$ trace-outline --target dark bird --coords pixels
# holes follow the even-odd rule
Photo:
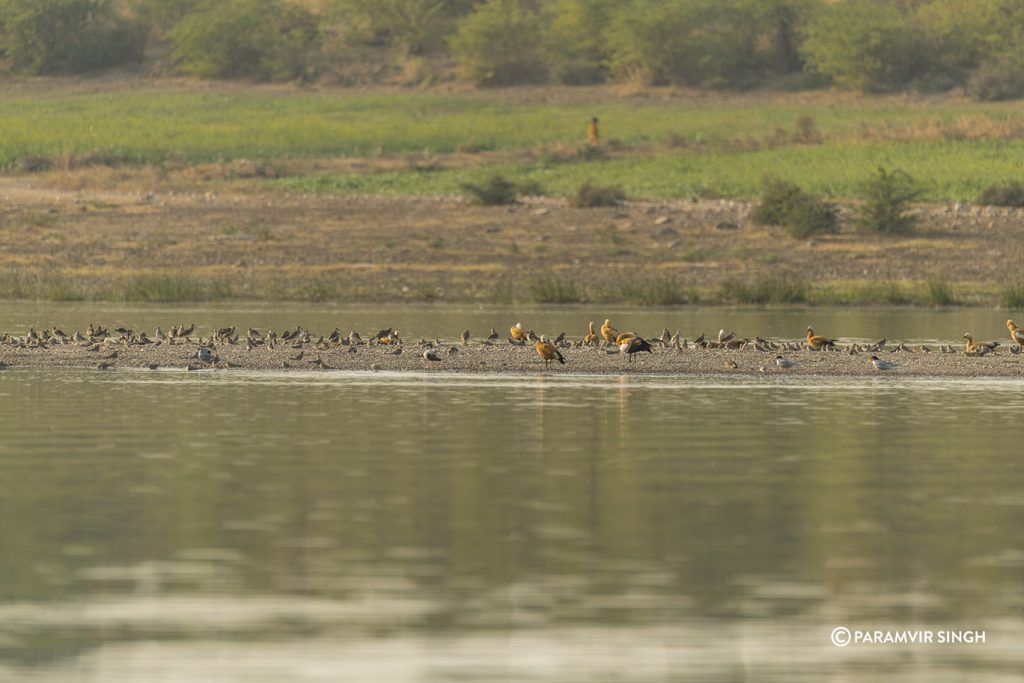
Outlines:
[[[619,346],[620,352],[628,354],[629,360],[632,363],[634,354],[641,352],[653,353],[651,346],[647,341],[640,337],[632,337],[623,341]]]

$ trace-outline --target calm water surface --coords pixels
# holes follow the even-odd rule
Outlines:
[[[1020,456],[1024,382],[908,381],[892,378],[832,382],[580,377],[492,377],[322,373],[302,374],[52,371],[7,370],[0,380],[0,681],[45,682],[351,682],[814,681],[1019,681],[1024,667],[1024,474]],[[855,629],[985,629],[987,642],[976,646],[832,646],[828,634],[839,624]]]

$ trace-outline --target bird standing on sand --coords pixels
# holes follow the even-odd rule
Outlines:
[[[619,346],[620,352],[628,354],[629,362],[634,360],[634,354],[641,352],[653,353],[651,346],[647,341],[640,337],[632,336],[622,342]]]
[[[815,335],[812,327],[808,325],[807,330],[806,341],[808,346],[813,350],[818,350],[830,348],[834,348],[835,344],[835,340],[824,337],[825,336]]]
[[[797,366],[799,364],[795,361],[787,358],[779,354],[776,358],[776,365],[781,368],[786,369],[792,368]]]
[[[197,358],[202,361],[208,363],[214,362],[216,358],[211,348],[206,346],[200,346],[197,352]]]
[[[615,344],[616,340],[619,335],[618,331],[610,325],[610,320],[606,318],[600,329],[601,336],[608,344]]]
[[[490,328],[490,332],[486,340],[493,342],[499,339],[499,335],[500,336],[494,328]]]
[[[536,343],[535,348],[538,355],[544,360],[545,368],[548,368],[551,360],[556,360],[561,364],[565,365],[565,359],[556,347],[542,335]]]
[[[510,329],[510,335],[513,340],[517,342],[524,342],[526,338],[526,332],[521,323],[517,322]]]
[[[969,333],[965,333],[962,338],[966,339],[965,352],[968,355],[977,355],[982,356],[988,353],[994,352],[1000,344],[999,342],[975,342]]]
[[[469,329],[465,329],[461,335],[461,341],[463,346],[468,345],[471,337]]]
[[[1024,329],[1019,328],[1014,322],[1013,320],[1007,320],[1006,325],[1010,333],[1013,342],[1019,345],[1024,345]]]
[[[586,346],[590,346],[598,341],[598,337],[595,331],[594,325],[594,321],[590,321],[588,325],[588,332],[583,339],[583,344]]]
[[[874,355],[873,354],[870,358],[871,363],[876,370],[885,371],[893,370],[899,367],[897,363],[881,359]]]
[[[422,356],[425,360],[433,362],[440,362],[442,358],[437,349],[432,348],[428,348],[423,352]]]

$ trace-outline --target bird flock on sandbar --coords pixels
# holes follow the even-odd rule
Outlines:
[[[664,328],[661,333],[644,337],[634,332],[619,332],[607,318],[599,327],[591,320],[584,335],[574,339],[563,331],[552,339],[516,322],[510,328],[506,339],[492,327],[487,335],[475,339],[468,329],[462,331],[454,342],[435,338],[408,342],[391,326],[366,337],[354,330],[345,335],[337,327],[327,335],[318,335],[298,325],[279,334],[271,329],[264,332],[252,327],[243,331],[233,326],[215,329],[200,335],[195,324],[170,326],[166,333],[159,325],[151,336],[144,331],[120,327],[110,329],[90,324],[86,330],[67,334],[56,326],[49,330],[31,330],[25,335],[0,334],[0,345],[22,349],[46,349],[74,345],[96,354],[97,369],[113,369],[124,350],[134,347],[180,346],[189,350],[181,357],[187,370],[240,367],[238,363],[221,357],[223,348],[257,353],[262,349],[273,350],[285,344],[291,351],[280,367],[331,369],[319,352],[342,350],[354,354],[371,347],[381,347],[384,352],[398,357],[410,350],[426,364],[440,364],[471,345],[486,347],[499,346],[532,347],[545,368],[570,364],[563,351],[586,349],[624,356],[631,365],[639,354],[653,354],[655,349],[676,352],[750,350],[774,355],[774,366],[784,370],[799,367],[800,362],[785,354],[805,351],[844,353],[853,356],[864,354],[872,367],[879,372],[897,371],[901,365],[893,359],[883,359],[879,354],[916,353],[962,353],[973,358],[999,353],[1003,345],[1001,341],[976,341],[970,333],[963,334],[964,345],[938,344],[933,348],[923,344],[912,345],[881,339],[872,343],[845,342],[819,334],[809,325],[802,340],[774,340],[757,336],[744,338],[723,329],[714,338],[701,334],[689,340]],[[1024,345],[1024,330],[1008,319],[1006,323],[1011,342],[1007,347],[1010,354],[1020,354]],[[725,368],[738,368],[735,361],[726,358]]]

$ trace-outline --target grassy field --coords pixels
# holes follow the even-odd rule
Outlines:
[[[638,96],[591,90],[526,90],[453,94],[317,92],[225,86],[224,92],[170,86],[74,91],[57,87],[20,92],[16,87],[0,103],[0,166],[15,172],[30,168],[66,169],[91,165],[189,165],[245,159],[269,162],[292,160],[366,159],[363,170],[286,166],[273,171],[270,185],[293,191],[385,195],[458,194],[462,184],[496,173],[535,182],[550,196],[568,196],[585,180],[621,185],[631,198],[754,197],[766,173],[795,181],[813,192],[840,198],[857,198],[862,181],[879,165],[902,168],[922,182],[928,201],[969,200],[987,185],[1021,177],[1019,159],[1024,151],[1024,115],[1015,104],[978,104],[953,99],[921,100],[826,95],[720,97],[650,92]],[[586,161],[576,153],[591,114],[601,117],[604,153]],[[389,165],[377,162],[398,156],[406,161]]]
[[[526,89],[471,93],[353,92],[170,83],[132,88],[78,81],[72,84],[20,83],[6,89],[0,108],[0,270],[0,299],[150,302],[258,300],[267,301],[545,303],[603,302],[662,307],[696,302],[765,305],[1024,305],[1024,283],[1012,265],[1024,261],[1024,212],[981,207],[953,210],[948,202],[971,199],[989,184],[1022,178],[1024,115],[1015,104],[983,105],[952,99],[863,98],[817,94],[721,96],[650,91],[639,95],[592,89]],[[749,221],[750,204],[768,173],[837,199],[842,208],[839,232],[805,239]],[[904,169],[922,184],[927,202],[916,207],[922,221],[910,236],[882,237],[861,233],[854,222],[862,184],[879,165]],[[498,172],[552,199],[535,198],[516,206],[474,207],[452,196]],[[622,187],[631,203],[604,209],[574,209],[561,200],[587,181]],[[594,113],[602,119],[602,144],[595,150],[580,142]]]

